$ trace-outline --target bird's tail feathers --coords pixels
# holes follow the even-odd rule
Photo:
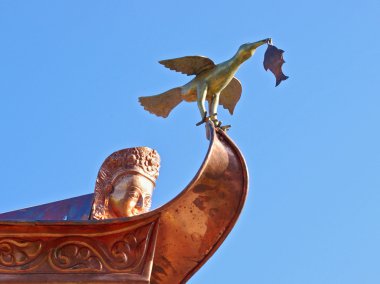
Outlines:
[[[166,118],[170,113],[174,107],[175,107],[183,100],[181,93],[181,87],[177,87],[158,95],[153,96],[139,97],[139,101],[143,108],[153,114]]]

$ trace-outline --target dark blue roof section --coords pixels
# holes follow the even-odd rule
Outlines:
[[[45,220],[88,220],[90,214],[93,201],[93,194],[84,195],[72,198],[54,202],[41,205],[18,210],[0,214],[0,220],[20,220],[24,221]]]

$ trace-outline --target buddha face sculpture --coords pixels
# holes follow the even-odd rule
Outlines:
[[[128,173],[119,177],[113,186],[113,190],[111,191],[108,204],[109,208],[110,217],[114,218],[128,216],[133,216],[148,212],[151,206],[151,198],[154,186],[154,183],[145,177],[137,174],[132,174]]]
[[[91,219],[106,219],[135,216],[150,211],[152,195],[155,185],[155,181],[158,176],[160,164],[160,158],[157,152],[147,147],[137,147],[120,150],[110,155],[103,163],[99,171],[95,187],[94,203],[92,209]]]

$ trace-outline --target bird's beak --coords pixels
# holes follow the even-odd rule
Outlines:
[[[270,44],[272,43],[272,39],[270,38],[266,38],[268,39],[264,39],[250,44],[249,47],[252,50],[254,50],[260,46],[266,44]]]

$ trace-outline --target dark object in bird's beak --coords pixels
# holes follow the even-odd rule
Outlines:
[[[282,66],[285,62],[283,58],[283,56],[284,50],[279,49],[273,45],[272,46],[271,41],[270,39],[270,44],[268,40],[268,47],[265,53],[264,58],[264,63],[263,61],[264,68],[267,72],[268,69],[275,75],[276,79],[276,86],[277,86],[284,80],[288,79],[288,76],[284,75],[282,71]]]

